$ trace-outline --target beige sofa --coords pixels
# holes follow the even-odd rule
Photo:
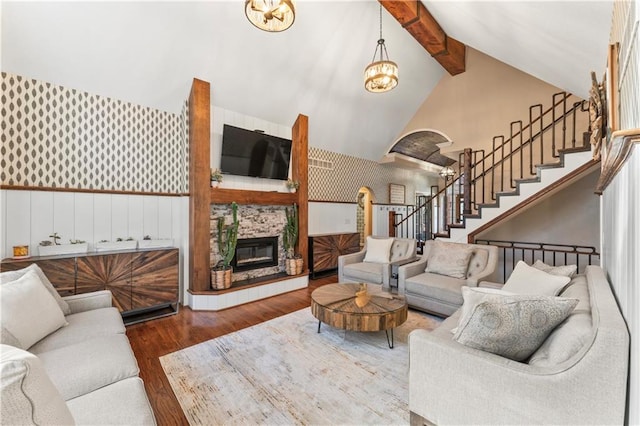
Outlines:
[[[417,256],[417,241],[414,239],[368,236],[362,251],[338,257],[338,282],[362,282],[382,285],[383,288],[387,289],[398,286],[392,283],[397,278],[392,276],[392,269],[397,266],[415,260]],[[371,253],[370,246],[376,246],[376,250],[383,250],[370,261]],[[383,247],[386,242],[388,246]]]
[[[490,424],[561,424],[584,425],[624,424],[629,358],[629,333],[602,269],[596,266],[588,266],[584,275],[575,276],[560,296],[579,299],[579,303],[567,319],[558,326],[526,362],[516,362],[498,355],[463,345],[453,340],[452,328],[457,327],[462,309],[449,317],[435,331],[415,330],[410,335],[410,392],[409,403],[412,424],[434,423],[439,425]]]
[[[5,326],[10,320],[3,315],[2,342],[0,351],[1,387],[1,424],[62,424],[155,425],[155,419],[142,381],[138,376],[139,368],[127,337],[121,315],[112,305],[112,295],[108,290],[57,299],[63,310],[65,324],[25,350]],[[2,272],[3,296],[7,275],[17,272]],[[33,317],[39,316],[40,312],[32,312]]]
[[[399,294],[404,294],[410,307],[443,316],[448,316],[452,314],[462,305],[463,301],[461,290],[462,286],[476,287],[480,280],[492,280],[498,260],[498,247],[486,245],[455,243],[442,243],[438,241],[430,240],[425,243],[422,256],[418,261],[399,267],[398,272]],[[471,251],[470,257],[467,262],[459,271],[458,277],[445,275],[447,274],[456,275],[445,263],[456,257],[459,253]],[[445,264],[435,270],[439,272],[429,272],[425,270],[436,261],[431,258],[437,254],[436,249],[443,247],[447,250],[441,250]]]

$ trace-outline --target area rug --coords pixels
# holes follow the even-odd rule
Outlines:
[[[341,330],[322,324],[321,332],[317,333],[318,322],[308,308],[161,357],[160,361],[175,394],[188,420],[191,425],[268,424],[407,424],[409,420],[408,399],[408,333],[417,328],[434,329],[440,321],[428,315],[410,311],[408,320],[394,331],[395,348],[389,349],[384,332],[361,333]]]

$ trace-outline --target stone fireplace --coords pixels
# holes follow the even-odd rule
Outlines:
[[[281,236],[286,223],[285,206],[238,205],[238,218],[239,222],[237,251],[241,249],[241,256],[258,258],[267,257],[267,251],[272,259],[268,262],[262,263],[254,263],[251,267],[245,268],[249,262],[242,262],[238,265],[234,265],[233,282],[276,274],[284,271],[285,254]],[[232,213],[230,204],[212,204],[210,208],[210,264],[213,268],[219,260],[217,241],[217,217],[224,216],[228,225],[232,220]],[[269,238],[271,248],[262,247],[262,244]],[[254,240],[262,240],[261,247],[255,246]],[[244,240],[248,240],[249,246],[244,246]]]
[[[234,271],[239,272],[274,266],[278,266],[278,236],[273,237],[245,238],[238,239],[234,257],[232,263]]]

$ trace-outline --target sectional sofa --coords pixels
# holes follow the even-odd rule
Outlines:
[[[0,424],[55,424],[152,425],[156,423],[142,380],[138,377],[139,369],[127,337],[121,315],[112,305],[112,296],[108,290],[61,298],[39,268],[34,264],[19,271],[1,272],[0,277],[2,296],[2,344],[0,348],[1,405]]]

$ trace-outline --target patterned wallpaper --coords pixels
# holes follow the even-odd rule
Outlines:
[[[370,188],[374,195],[374,203],[389,203],[389,183],[405,185],[405,204],[415,204],[414,195],[416,191],[423,191],[428,192],[432,181],[437,179],[427,177],[426,174],[420,172],[400,169],[368,160],[324,150],[309,146],[309,158],[322,161],[310,161],[309,172],[309,201],[356,202],[359,189],[364,186]],[[333,167],[330,169],[326,167],[326,162],[332,163]],[[316,163],[321,163],[324,167],[314,167]]]
[[[5,185],[166,193],[181,193],[186,191],[187,127],[188,110],[185,102],[181,114],[173,114],[3,72],[0,81],[2,89],[1,108],[1,183]]]

